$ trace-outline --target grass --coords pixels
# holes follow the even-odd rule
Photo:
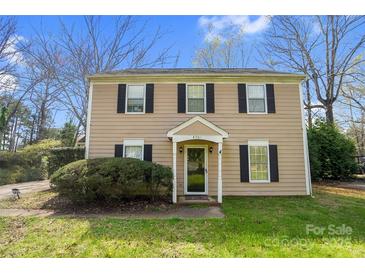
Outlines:
[[[30,194],[21,195],[21,199],[14,199],[12,198],[8,199],[0,200],[0,208],[6,209],[10,208],[29,209],[45,209],[52,208],[51,205],[50,201],[54,200],[52,199],[56,197],[57,197],[57,193],[50,191],[41,191],[43,192],[39,192]]]
[[[320,186],[315,188],[315,198],[305,197],[228,197],[224,199],[223,208],[226,218],[222,219],[196,219],[184,220],[180,219],[160,220],[124,220],[112,218],[91,219],[85,218],[0,218],[0,257],[365,257],[365,192]],[[339,226],[344,225],[353,229],[351,235],[332,235],[327,228],[323,235],[306,234],[306,225],[311,225],[328,228],[329,225]]]

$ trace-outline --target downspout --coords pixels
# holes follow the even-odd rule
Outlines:
[[[308,146],[307,133],[307,129],[305,124],[304,109],[303,96],[303,92],[302,87],[303,89],[303,82],[307,79],[303,80],[299,83],[300,101],[302,120],[302,128],[303,136],[304,156],[305,173],[306,181],[306,191],[307,195],[311,195],[313,197],[312,185],[311,178],[310,168],[309,153]]]

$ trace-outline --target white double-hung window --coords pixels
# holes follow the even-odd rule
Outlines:
[[[270,182],[269,151],[269,145],[267,141],[248,141],[249,155],[249,168],[250,182],[257,183],[265,183]]]
[[[265,85],[247,85],[247,89],[248,97],[247,95],[248,107],[248,112],[251,113],[267,113],[266,100],[266,92]]]
[[[131,84],[133,85],[127,85],[126,108],[126,113],[144,113],[145,111],[145,85],[135,84]]]
[[[140,140],[136,139],[135,140],[127,139],[129,140],[124,140],[123,144],[124,148],[124,157],[129,158],[134,158],[138,159],[143,160],[144,150],[144,140]]]
[[[187,95],[186,93],[187,101],[187,113],[205,113],[206,111],[206,102],[205,104],[206,98],[205,85],[203,84],[190,84],[188,85],[187,86]]]

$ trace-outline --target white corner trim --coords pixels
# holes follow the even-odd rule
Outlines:
[[[89,159],[90,141],[90,133],[91,121],[92,103],[93,88],[93,84],[94,83],[90,82],[89,90],[87,114],[87,119],[85,143],[85,159]]]
[[[227,132],[205,119],[200,116],[196,116],[188,120],[176,127],[167,132],[167,137],[171,138],[172,137],[179,131],[191,125],[196,122],[200,122],[206,126],[220,134],[222,138],[228,138],[229,134]]]
[[[309,153],[308,149],[307,132],[305,123],[304,112],[304,108],[302,88],[302,82],[300,82],[299,85],[300,101],[300,105],[301,111],[303,139],[304,153],[304,164],[305,168],[306,186],[306,194],[308,195],[312,195],[312,190],[311,175],[310,170]]]

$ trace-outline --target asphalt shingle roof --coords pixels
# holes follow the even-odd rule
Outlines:
[[[137,69],[129,69],[119,70],[102,73],[91,75],[91,77],[99,76],[128,75],[154,74],[255,74],[286,75],[291,76],[289,75],[295,76],[295,75],[299,76],[300,74],[285,72],[270,70],[262,70],[255,68],[139,68]]]

